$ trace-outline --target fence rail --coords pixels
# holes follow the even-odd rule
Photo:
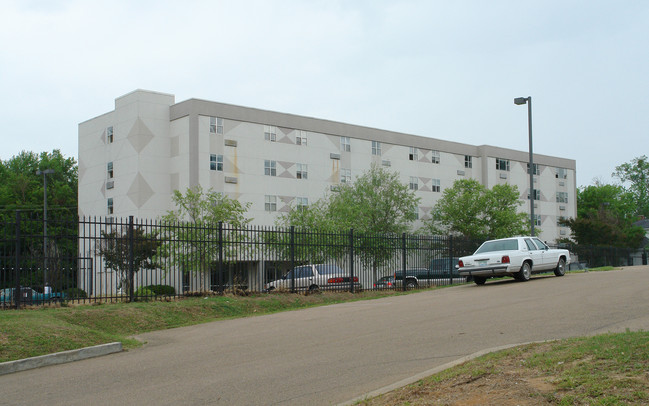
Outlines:
[[[401,289],[465,282],[454,269],[458,257],[471,254],[482,242],[447,236],[364,234],[351,230],[336,232],[270,227],[235,227],[225,224],[204,224],[172,223],[133,219],[53,217],[45,223],[38,213],[16,211],[14,218],[0,218],[0,309],[56,301],[90,302],[103,301],[116,302],[226,292],[262,292],[275,288],[294,292],[314,288],[321,290]],[[606,250],[572,246],[573,252],[579,252],[580,261],[591,253],[593,260],[598,260]],[[619,251],[603,258],[612,264],[628,253]]]

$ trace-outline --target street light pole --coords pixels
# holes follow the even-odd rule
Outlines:
[[[534,172],[533,153],[532,130],[532,100],[531,96],[527,97],[519,97],[514,99],[514,103],[517,105],[527,104],[528,110],[528,122],[529,144],[529,163],[530,185],[530,215],[531,235],[535,236],[534,202],[535,193],[534,186],[534,177],[533,179]]]
[[[43,171],[39,170],[36,173],[38,176],[43,175],[44,183],[44,207],[43,228],[44,226],[43,235],[43,244],[44,266],[44,293],[48,293],[48,281],[47,274],[48,270],[47,237],[47,175],[55,173],[53,169],[47,169]]]

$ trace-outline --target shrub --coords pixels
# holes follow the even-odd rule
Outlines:
[[[144,288],[151,290],[156,294],[154,295],[159,295],[174,296],[175,294],[175,289],[173,286],[165,285],[149,285]]]
[[[147,287],[141,287],[134,292],[135,300],[148,300],[148,298],[152,298],[156,296],[155,292],[153,291]]]

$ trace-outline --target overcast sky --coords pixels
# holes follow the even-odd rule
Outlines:
[[[577,160],[577,186],[591,185],[595,179],[611,184],[615,166],[649,153],[649,1],[547,1],[458,1],[338,1],[332,0],[274,1],[0,0],[0,133],[2,137],[0,159],[5,160],[23,150],[39,152],[60,149],[64,155],[78,158],[78,123],[114,109],[114,99],[138,88],[174,94],[177,102],[197,98],[308,116],[478,145],[485,144],[528,151],[526,106],[514,106],[513,97],[533,96],[534,152]]]

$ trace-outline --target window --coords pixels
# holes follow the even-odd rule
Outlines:
[[[418,160],[418,152],[417,148],[411,147],[409,149],[409,160],[414,160],[414,161]]]
[[[541,215],[539,214],[535,214],[534,217],[534,225],[537,226],[541,226]]]
[[[568,193],[566,192],[557,192],[556,195],[556,201],[560,203],[568,203]]]
[[[306,146],[307,144],[307,131],[297,130],[296,139],[296,144],[298,145],[302,145]]]
[[[113,166],[113,162],[108,162],[107,165],[107,175],[108,179],[112,179],[114,176]]]
[[[301,164],[297,163],[297,168],[296,175],[297,179],[307,179],[308,177],[308,165],[306,164]]]
[[[265,125],[264,128],[264,136],[265,140],[271,141],[274,142],[276,141],[276,127],[274,126]]]
[[[276,161],[272,160],[265,160],[264,163],[264,174],[268,176],[276,176]]]
[[[305,210],[308,206],[308,198],[304,197],[297,197],[297,210],[301,210],[299,211]]]
[[[381,143],[376,141],[372,141],[372,155],[380,156],[381,154]]]
[[[472,156],[468,155],[465,155],[464,164],[465,168],[472,168]]]
[[[347,169],[341,169],[340,172],[340,182],[343,183],[351,183],[351,170]]]
[[[276,211],[277,209],[277,196],[267,195],[265,197],[265,211],[272,212]]]
[[[106,131],[107,137],[107,143],[113,143],[114,139],[114,135],[113,126],[109,126]]]
[[[107,211],[108,215],[112,215],[114,213],[113,198],[108,198],[107,201]]]
[[[496,169],[499,170],[506,171],[510,171],[510,161],[505,159],[497,158],[496,161]]]
[[[432,179],[432,191],[435,192],[440,192],[441,186],[441,184],[440,179]]]
[[[557,226],[561,227],[565,227],[566,225],[562,223],[567,219],[563,216],[559,216],[558,218],[557,216]]]
[[[223,119],[218,117],[211,116],[210,119],[210,133],[213,134],[223,134]]]
[[[533,164],[533,173],[534,175],[538,175],[540,174],[540,170],[538,164]],[[529,162],[528,164],[527,162],[527,174],[531,173],[530,172]]]
[[[350,138],[348,137],[342,137],[340,138],[341,146],[341,150],[350,152],[351,151]]]
[[[210,170],[221,171],[223,171],[223,155],[210,154]]]
[[[418,177],[410,177],[410,181],[409,186],[410,190],[418,190]]]
[[[418,207],[414,207],[413,212],[413,216],[414,220],[419,220],[419,209]]]
[[[541,194],[539,189],[534,189],[534,200],[536,200],[540,201],[541,199]],[[528,190],[528,201],[530,198],[530,194]]]
[[[556,178],[561,179],[566,179],[567,177],[567,169],[561,168],[557,168],[556,171]]]
[[[432,153],[432,163],[435,164],[439,164],[440,162],[440,152],[436,150],[433,150]]]

